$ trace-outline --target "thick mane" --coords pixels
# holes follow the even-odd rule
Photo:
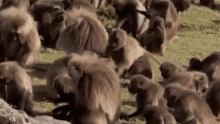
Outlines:
[[[66,13],[70,20],[74,20],[69,22],[72,22],[68,24],[67,23],[67,27],[64,31],[60,36],[57,42],[57,46],[67,51],[68,52],[77,52],[75,53],[81,52],[85,50],[87,50],[95,52],[99,54],[103,54],[108,43],[108,36],[107,32],[102,24],[97,18],[96,15],[94,18],[94,15],[88,11],[87,11],[83,9],[75,9]],[[65,46],[63,42],[67,42]],[[72,47],[72,48],[70,47],[71,45]]]

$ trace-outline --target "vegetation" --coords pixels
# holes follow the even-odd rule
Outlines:
[[[169,61],[174,63],[178,65],[188,65],[188,60],[192,57],[204,58],[212,52],[219,51],[220,43],[220,15],[219,17],[220,12],[218,10],[214,11],[206,7],[196,6],[198,5],[192,5],[186,12],[180,13],[179,20],[179,29],[180,27],[179,35],[180,39],[178,43],[167,45],[167,49],[163,57],[159,56],[155,56],[161,63],[165,61]],[[31,71],[28,73],[32,76],[35,95],[35,99],[37,103],[38,108],[42,110],[52,110],[55,106],[55,105],[45,100],[46,88],[45,89],[46,81],[44,77],[46,75],[42,72]],[[111,6],[97,10],[98,15],[100,20],[102,21],[104,26],[107,27],[113,25],[115,19],[115,15]],[[131,105],[125,105],[122,107],[122,111],[128,111],[131,113],[135,111],[134,100],[134,96],[129,94],[127,89],[123,88],[121,94],[123,103],[129,104]],[[38,52],[36,55],[36,61],[50,62],[57,59],[62,56],[63,53],[56,51],[51,51],[46,53],[42,53]],[[155,63],[154,65],[154,69],[156,76],[155,80],[159,80],[160,75],[158,67],[160,66]],[[143,122],[133,122],[136,123],[144,123]],[[219,9],[220,9],[220,5],[217,5]],[[220,3],[220,0],[217,1]]]

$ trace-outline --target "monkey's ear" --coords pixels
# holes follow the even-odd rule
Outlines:
[[[50,13],[46,12],[47,13],[43,14],[43,22],[46,23],[51,23],[52,21],[52,15]]]
[[[141,81],[139,82],[137,82],[137,86],[139,89],[143,88],[144,83]]]
[[[126,35],[124,31],[120,30],[118,30],[116,34],[116,36],[119,40],[120,41],[125,41],[126,37]]]

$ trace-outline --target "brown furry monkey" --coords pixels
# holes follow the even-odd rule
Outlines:
[[[67,12],[68,21],[64,30],[60,35],[57,41],[56,48],[62,50],[63,50],[68,53],[81,53],[86,50],[87,51],[92,51],[96,53],[101,56],[105,55],[105,50],[108,44],[108,34],[101,22],[98,18],[88,11],[84,9],[75,9]]]
[[[146,10],[142,3],[138,0],[116,0],[113,2],[113,6],[116,10],[115,12],[117,16],[116,20],[116,24],[115,24],[114,28],[120,28],[125,30],[128,34],[132,33],[132,36],[136,38],[140,35],[146,30],[147,30],[149,22],[149,19],[145,17],[145,16],[141,14],[136,12],[136,9],[143,11],[147,11]]]
[[[129,69],[133,62],[143,55],[151,57],[159,64],[160,64],[153,56],[152,54],[141,47],[136,39],[128,35],[127,34],[123,29],[117,29],[113,28],[110,32],[109,37],[109,41],[108,45],[106,49],[106,55],[107,57],[111,57],[114,60],[117,67],[118,68],[117,71],[120,76],[122,76],[127,69]]]
[[[170,62],[165,62],[161,64],[159,68],[159,69],[161,73],[161,77],[162,75],[163,79],[167,79],[173,76],[177,73],[180,72],[184,72],[184,70],[180,67],[178,67],[174,64]]]
[[[37,31],[37,29],[34,24],[34,21],[31,15],[26,11],[14,7],[10,7],[5,9],[0,12],[0,21],[1,23],[0,28],[1,32],[0,35],[1,39],[0,41],[3,47],[5,55],[4,56],[7,60],[12,61],[17,61],[22,67],[30,65],[33,64],[35,51],[39,50],[41,46],[39,35]]]
[[[30,6],[30,1],[28,0],[2,0],[1,8],[2,9],[0,10],[5,9],[9,7],[13,7],[11,6],[16,7],[20,9],[23,9],[27,11],[29,10]]]
[[[5,81],[1,81],[1,85],[6,85],[8,90],[7,95],[7,102],[10,104],[17,106],[19,110],[23,110],[28,113],[27,114],[31,116],[35,116],[37,114],[34,109],[33,93],[32,82],[31,84],[31,79],[24,69],[16,62],[12,61],[6,61],[8,62],[4,62],[0,63],[0,79]]]
[[[63,0],[64,8],[67,12],[69,9],[78,8],[76,9],[82,8],[87,10],[91,12],[94,12],[95,15],[96,10],[94,6],[92,6],[92,4],[87,0]]]
[[[142,47],[143,47],[148,51],[152,53],[157,54],[163,56],[165,52],[166,46],[165,47],[166,36],[166,32],[165,28],[164,19],[162,17],[158,16],[151,18],[150,19],[149,27],[138,39]]]
[[[166,109],[162,107],[149,105],[146,105],[144,112],[144,116],[143,114],[144,117],[147,122],[146,124],[177,124],[177,123],[173,115]]]
[[[219,79],[220,69],[220,52],[213,52],[202,60],[199,60],[199,59],[195,57],[190,59],[189,64],[188,70],[191,71],[191,70],[195,70],[205,72],[209,79],[210,84],[213,80],[218,79]]]
[[[134,62],[130,67],[126,73],[125,72],[124,78],[129,78],[133,76],[133,75],[140,74],[145,76],[149,78],[150,79],[154,79],[154,72],[152,66],[152,64],[150,60],[150,57],[149,57],[145,55],[138,58],[138,59],[134,61]]]
[[[138,116],[142,113],[145,108],[145,105],[153,105],[158,106],[159,104],[159,99],[162,98],[163,98],[164,90],[163,86],[157,83],[155,83],[148,78],[141,75],[135,75],[130,79],[131,83],[129,88],[129,92],[133,94],[135,94],[137,93],[136,99],[137,105],[137,110],[132,114],[127,117],[131,118],[137,116]]]
[[[211,110],[205,100],[198,96],[193,92],[188,90],[188,89],[183,88],[181,85],[177,84],[169,84],[165,89],[164,97],[168,100],[168,106],[170,107],[174,107],[175,111],[175,114],[174,114],[177,121],[177,122],[182,123],[186,123],[191,121],[195,121],[197,119],[200,123],[204,124],[208,124],[212,123],[213,124],[217,124],[217,122],[215,119],[214,115],[213,115]]]
[[[31,8],[31,14],[33,15],[34,19],[37,23],[38,27],[38,31],[41,36],[42,34],[43,39],[41,41],[43,46],[49,48],[55,48],[57,41],[58,38],[60,34],[65,28],[66,14],[64,9],[57,5],[46,3],[41,2],[34,4]]]
[[[71,107],[71,111],[70,115],[72,124],[73,123],[78,123],[76,124],[85,123],[91,123],[100,124],[115,123],[118,119],[120,114],[121,100],[120,89],[119,78],[118,76],[113,69],[108,66],[102,61],[94,60],[86,58],[84,59],[82,57],[76,58],[70,61],[68,65],[69,71],[73,69],[78,71],[80,75],[79,83],[78,83],[76,99],[70,99],[70,106],[74,105],[75,103],[75,107]],[[69,90],[68,94],[72,95],[71,90]]]

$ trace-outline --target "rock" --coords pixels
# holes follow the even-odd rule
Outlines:
[[[7,103],[2,99],[0,97],[0,124],[70,124],[69,122],[65,121],[57,120],[52,117],[48,116],[37,116],[33,118],[34,117],[30,117],[23,111],[21,111],[11,108],[8,103]]]

